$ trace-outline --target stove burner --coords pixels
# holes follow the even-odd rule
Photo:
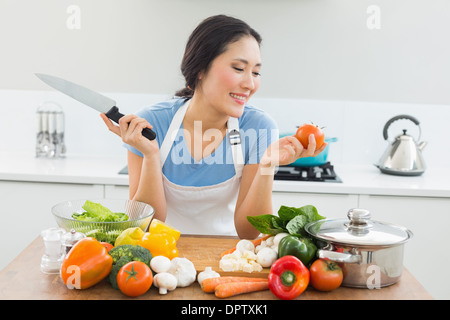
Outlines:
[[[336,174],[334,171],[334,167],[328,162],[325,164],[320,166],[306,167],[280,166],[275,174],[274,179],[277,180],[283,180],[306,181],[332,182],[342,183],[342,181]]]

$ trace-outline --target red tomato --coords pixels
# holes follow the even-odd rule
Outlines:
[[[303,146],[305,148],[307,148],[309,144],[309,135],[314,134],[316,142],[316,150],[320,148],[323,144],[325,141],[325,137],[324,133],[318,126],[311,124],[304,124],[298,128],[296,133],[296,137],[300,142]]]
[[[114,248],[114,246],[107,242],[99,242],[107,249],[107,253],[108,252],[113,248]]]
[[[316,290],[323,291],[330,291],[335,289],[339,287],[343,280],[343,273],[341,267],[336,263],[332,261],[322,259],[318,259],[310,266],[310,283]]]
[[[142,295],[148,291],[152,284],[153,280],[153,276],[150,267],[144,263],[140,261],[133,261],[124,265],[119,271],[117,278],[117,283],[119,288],[122,293],[130,297],[136,297]]]

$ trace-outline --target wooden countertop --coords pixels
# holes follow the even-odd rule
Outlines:
[[[43,300],[62,300],[129,299],[118,290],[114,290],[106,280],[86,290],[71,290],[67,288],[57,274],[43,274],[40,269],[40,261],[45,248],[42,240],[39,236],[8,265],[0,273],[0,299],[4,300],[11,299],[32,300],[36,299]],[[310,287],[296,299],[305,300],[409,300],[413,299],[424,300],[433,298],[406,268],[400,280],[396,284],[379,289],[358,289],[341,287],[331,292],[319,292]],[[154,286],[144,295],[133,299],[150,300],[220,300],[213,295],[203,292],[197,282],[187,288],[179,288],[165,295],[160,295]],[[207,241],[212,238],[186,236],[182,236],[178,243],[181,257],[193,258],[205,247],[215,248],[217,255],[210,258],[218,264],[218,256],[222,250],[229,248],[229,241],[222,247],[217,248],[217,241]],[[245,294],[226,299],[227,300],[278,300],[269,290]],[[194,244],[196,250],[189,252],[186,243],[189,238],[195,242],[189,241],[191,248]],[[196,247],[202,242],[202,247]]]

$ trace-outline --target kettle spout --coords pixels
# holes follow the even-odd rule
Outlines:
[[[423,141],[419,143],[418,146],[419,150],[421,150],[421,151],[426,147],[427,143],[428,142]]]

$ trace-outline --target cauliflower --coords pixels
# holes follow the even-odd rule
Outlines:
[[[260,272],[263,270],[263,266],[258,262],[258,253],[261,249],[266,247],[268,240],[274,237],[270,237],[255,248],[253,242],[244,239],[239,241],[236,246],[236,250],[232,253],[224,255],[221,259],[219,263],[220,269],[226,272],[241,271],[250,273],[255,272]],[[264,260],[265,266],[269,266],[266,258],[266,260]],[[273,241],[268,243],[273,244]]]

